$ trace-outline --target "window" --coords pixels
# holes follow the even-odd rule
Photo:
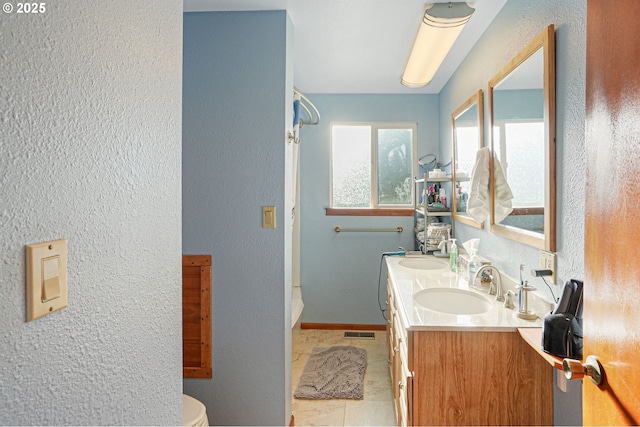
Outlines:
[[[545,198],[544,179],[545,162],[544,157],[544,122],[532,120],[521,120],[501,123],[494,127],[494,139],[499,142],[496,147],[496,152],[508,181],[514,197],[512,201],[514,208],[543,207]],[[504,149],[505,142],[509,140],[509,150]],[[531,185],[531,183],[540,183],[540,185]],[[504,135],[504,140],[499,139]]]
[[[410,208],[413,204],[414,151],[415,153],[417,128],[415,124],[358,124],[354,125],[338,124],[332,126],[331,145],[331,208],[352,209],[371,208],[375,209],[386,208]]]

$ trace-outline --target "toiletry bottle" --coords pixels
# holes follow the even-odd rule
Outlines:
[[[458,252],[456,242],[455,244],[456,239],[451,239],[450,258],[450,267],[451,271],[456,272],[458,271]]]
[[[468,282],[470,286],[474,286],[475,277],[478,270],[478,259],[476,253],[476,251],[471,251],[470,256],[470,260],[468,268],[469,277],[469,281]]]
[[[447,207],[447,203],[446,190],[442,188],[440,188],[439,193],[439,198],[440,202],[445,208]]]

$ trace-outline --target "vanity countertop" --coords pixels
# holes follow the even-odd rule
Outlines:
[[[516,316],[517,309],[508,309],[504,307],[502,302],[495,301],[495,297],[482,290],[470,287],[466,275],[450,271],[448,259],[440,259],[431,255],[410,257],[387,257],[386,261],[391,285],[402,322],[408,330],[457,331],[515,332],[519,328],[538,328],[542,326],[542,321],[539,316],[536,320],[525,320]],[[468,315],[450,314],[428,309],[415,302],[414,296],[417,292],[431,288],[455,288],[470,291],[487,298],[493,306],[489,311],[479,314]],[[441,263],[443,268],[425,270],[405,267],[400,264],[407,260],[416,260],[410,262]],[[513,300],[517,308],[517,296]]]

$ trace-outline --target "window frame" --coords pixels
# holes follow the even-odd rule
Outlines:
[[[415,195],[415,187],[414,182],[417,172],[417,140],[418,124],[414,122],[330,122],[330,151],[329,155],[330,171],[329,194],[329,206],[326,210],[326,215],[353,216],[412,216],[414,211]],[[333,135],[334,126],[361,126],[370,128],[371,171],[370,182],[370,195],[371,205],[367,207],[333,207],[333,150],[334,146]],[[406,205],[394,205],[388,204],[380,205],[378,200],[379,190],[378,134],[380,129],[411,129],[412,133],[411,148],[412,152],[411,179],[411,188],[410,203]]]

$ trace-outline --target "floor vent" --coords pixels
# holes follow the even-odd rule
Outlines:
[[[346,331],[348,332],[344,332],[344,338],[349,338],[368,339],[375,339],[375,333],[371,332],[350,332]]]

